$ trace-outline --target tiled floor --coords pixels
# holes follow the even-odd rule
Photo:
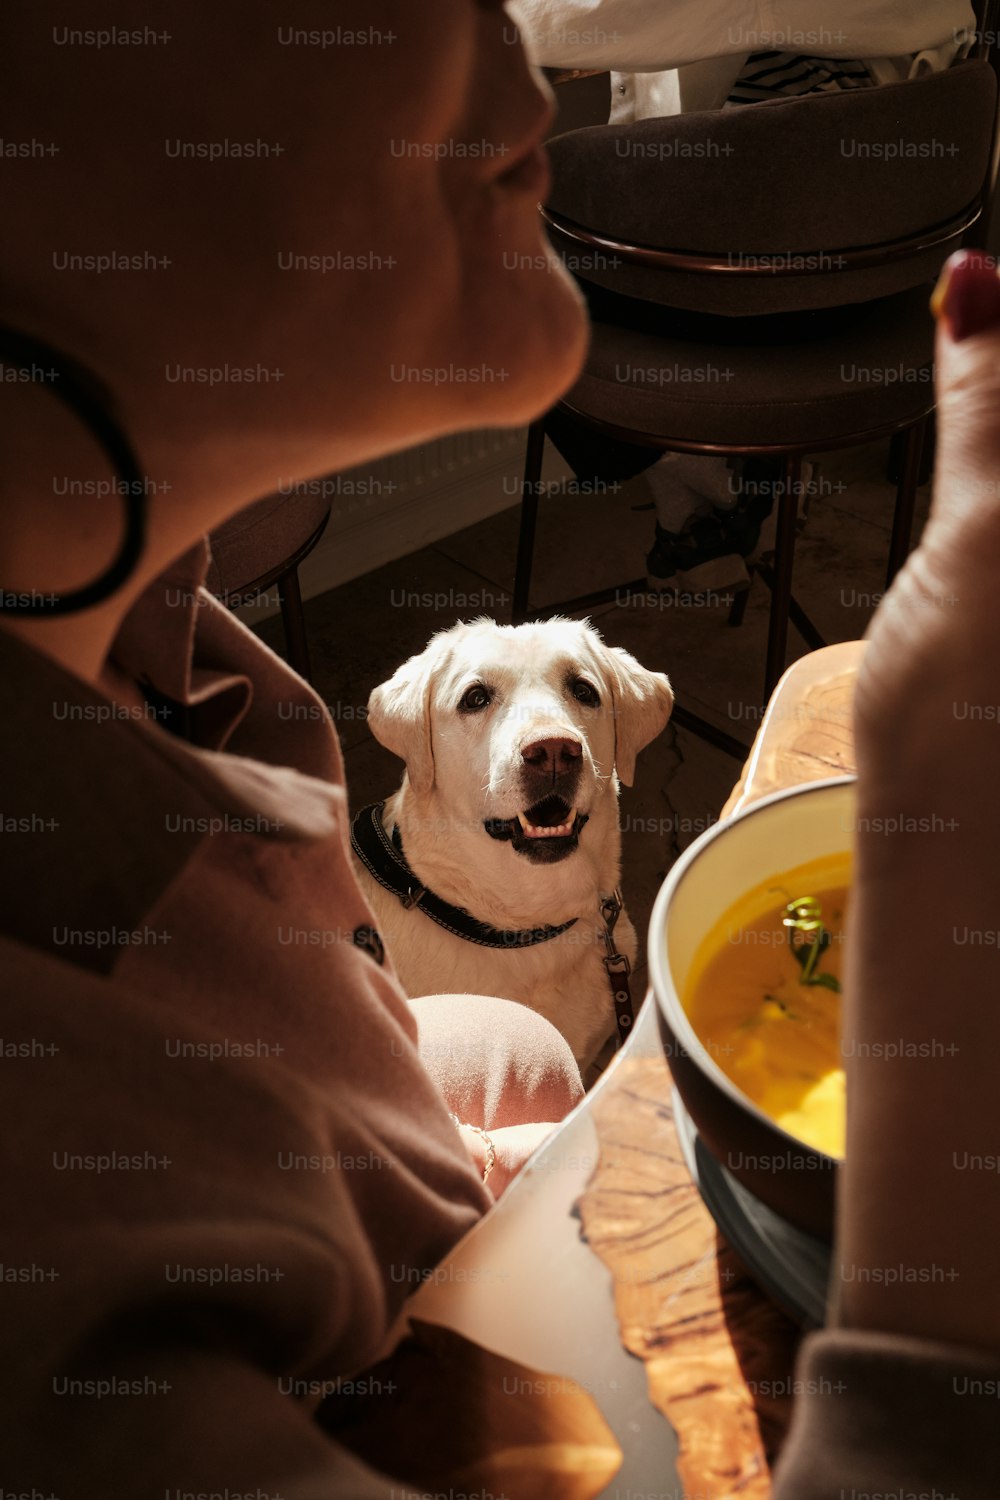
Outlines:
[[[363,716],[369,692],[436,631],[479,613],[509,621],[518,514],[513,508],[310,601],[306,606],[316,687],[333,712],[344,747],[351,804],[355,808],[390,792],[399,781],[401,764],[372,739]],[[591,616],[608,642],[628,647],[647,667],[668,671],[678,700],[750,742],[760,715],[760,696],[769,594],[758,580],[742,628],[729,628],[724,605],[678,608],[668,597],[623,595]],[[862,635],[882,587],[895,489],[885,479],[887,448],[883,444],[823,458],[815,482],[820,490],[797,548],[794,591],[827,639],[837,642]],[[641,755],[635,785],[622,793],[625,898],[641,935],[656,891],[672,861],[716,816],[739,773],[736,761],[690,734],[671,727]],[[572,597],[642,575],[653,522],[640,479],[614,496],[562,496],[544,503],[537,545],[533,602]],[[280,622],[272,618],[258,627],[265,640],[281,650]],[[789,661],[805,649],[792,632]],[[921,491],[921,516],[928,500]]]

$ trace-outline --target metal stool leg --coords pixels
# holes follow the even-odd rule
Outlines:
[[[311,681],[311,670],[302,599],[297,568],[293,568],[276,580],[286,642],[287,661],[297,673],[307,681]]]
[[[914,515],[927,422],[927,418],[923,418],[906,430],[900,464],[896,503],[894,511],[887,572],[887,587],[891,585],[896,574],[903,565],[911,549]]]
[[[756,570],[751,567],[749,571],[750,575],[750,582],[749,586],[735,593],[730,609],[727,624],[733,628],[738,628],[742,625],[745,615]]]
[[[798,504],[801,479],[801,456],[786,455],[784,483],[778,506],[776,539],[764,685],[764,703],[768,701],[785,668]]]
[[[539,490],[545,439],[545,419],[539,419],[530,426],[528,433],[522,492],[520,525],[512,604],[512,624],[523,624],[528,614],[530,587],[539,499]]]

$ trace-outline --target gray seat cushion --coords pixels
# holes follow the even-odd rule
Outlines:
[[[325,520],[330,510],[330,500],[319,495],[294,494],[267,496],[239,512],[211,534],[209,538],[212,558],[205,584],[211,592],[223,598],[242,592],[251,584],[272,575],[301,549]]]
[[[928,305],[932,287],[928,285],[820,320],[820,330],[807,338],[808,325],[799,327],[795,339],[778,334],[769,342],[716,342],[672,335],[670,311],[641,304],[623,305],[617,322],[596,316],[585,372],[559,406],[623,437],[712,444],[739,449],[757,446],[800,446],[818,450],[892,424],[915,420],[933,405],[933,322]]]
[[[549,143],[554,179],[547,206],[562,219],[615,240],[684,253],[720,256],[734,269],[714,273],[676,272],[627,263],[621,256],[556,239],[575,275],[618,292],[681,307],[710,309],[735,315],[785,307],[829,306],[880,297],[933,277],[954,242],[878,268],[837,269],[835,253],[899,239],[953,219],[976,201],[986,176],[996,98],[996,79],[988,63],[975,61],[920,79],[884,87],[779,100],[738,110],[702,112],[571,131]],[[790,275],[750,276],[738,271],[757,257],[784,257]],[[793,274],[802,256],[819,266],[819,274]]]

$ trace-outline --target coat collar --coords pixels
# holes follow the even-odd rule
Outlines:
[[[22,942],[66,956],[55,935],[66,927],[96,932],[139,928],[161,895],[214,831],[244,832],[274,840],[293,841],[329,836],[344,820],[341,758],[332,723],[318,696],[202,587],[209,549],[200,543],[152,583],[126,616],[110,654],[117,666],[145,688],[149,700],[143,709],[117,703],[8,631],[0,629],[0,837],[10,880],[0,912],[0,931]],[[106,973],[121,949],[99,945],[74,945],[72,961]],[[164,727],[164,700],[185,710],[188,740]]]

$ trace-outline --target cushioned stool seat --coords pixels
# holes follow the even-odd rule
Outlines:
[[[596,320],[585,373],[565,397],[561,406],[605,427],[626,429],[634,442],[638,433],[697,444],[791,446],[808,442],[817,449],[855,434],[910,420],[916,392],[923,392],[931,403],[934,329],[929,307],[931,284],[861,307],[838,310],[837,322],[825,318],[825,334],[795,341],[723,345],[670,336],[670,313],[641,304],[642,315],[632,327]]]
[[[981,59],[901,84],[781,99],[747,108],[676,115],[574,130],[549,142],[554,182],[547,201],[554,243],[579,279],[660,304],[744,316],[771,310],[836,306],[886,296],[932,278],[963,235],[962,215],[977,201],[990,160],[997,87],[991,65]],[[560,226],[649,250],[648,262],[569,237]],[[917,237],[901,257],[881,258],[877,244]],[[689,258],[671,267],[663,253]],[[841,264],[841,251],[852,255],[852,265]]]
[[[280,494],[263,498],[238,513],[213,532],[209,538],[212,558],[205,586],[233,608],[277,584],[289,662],[303,677],[309,678],[309,660],[297,567],[318,542],[329,516],[330,501],[318,495]]]
[[[249,585],[257,583],[260,589],[268,586],[258,582],[300,552],[326,520],[330,509],[330,501],[319,496],[293,494],[270,496],[256,502],[232,517],[210,535],[212,559],[206,587],[223,599],[247,590]]]

